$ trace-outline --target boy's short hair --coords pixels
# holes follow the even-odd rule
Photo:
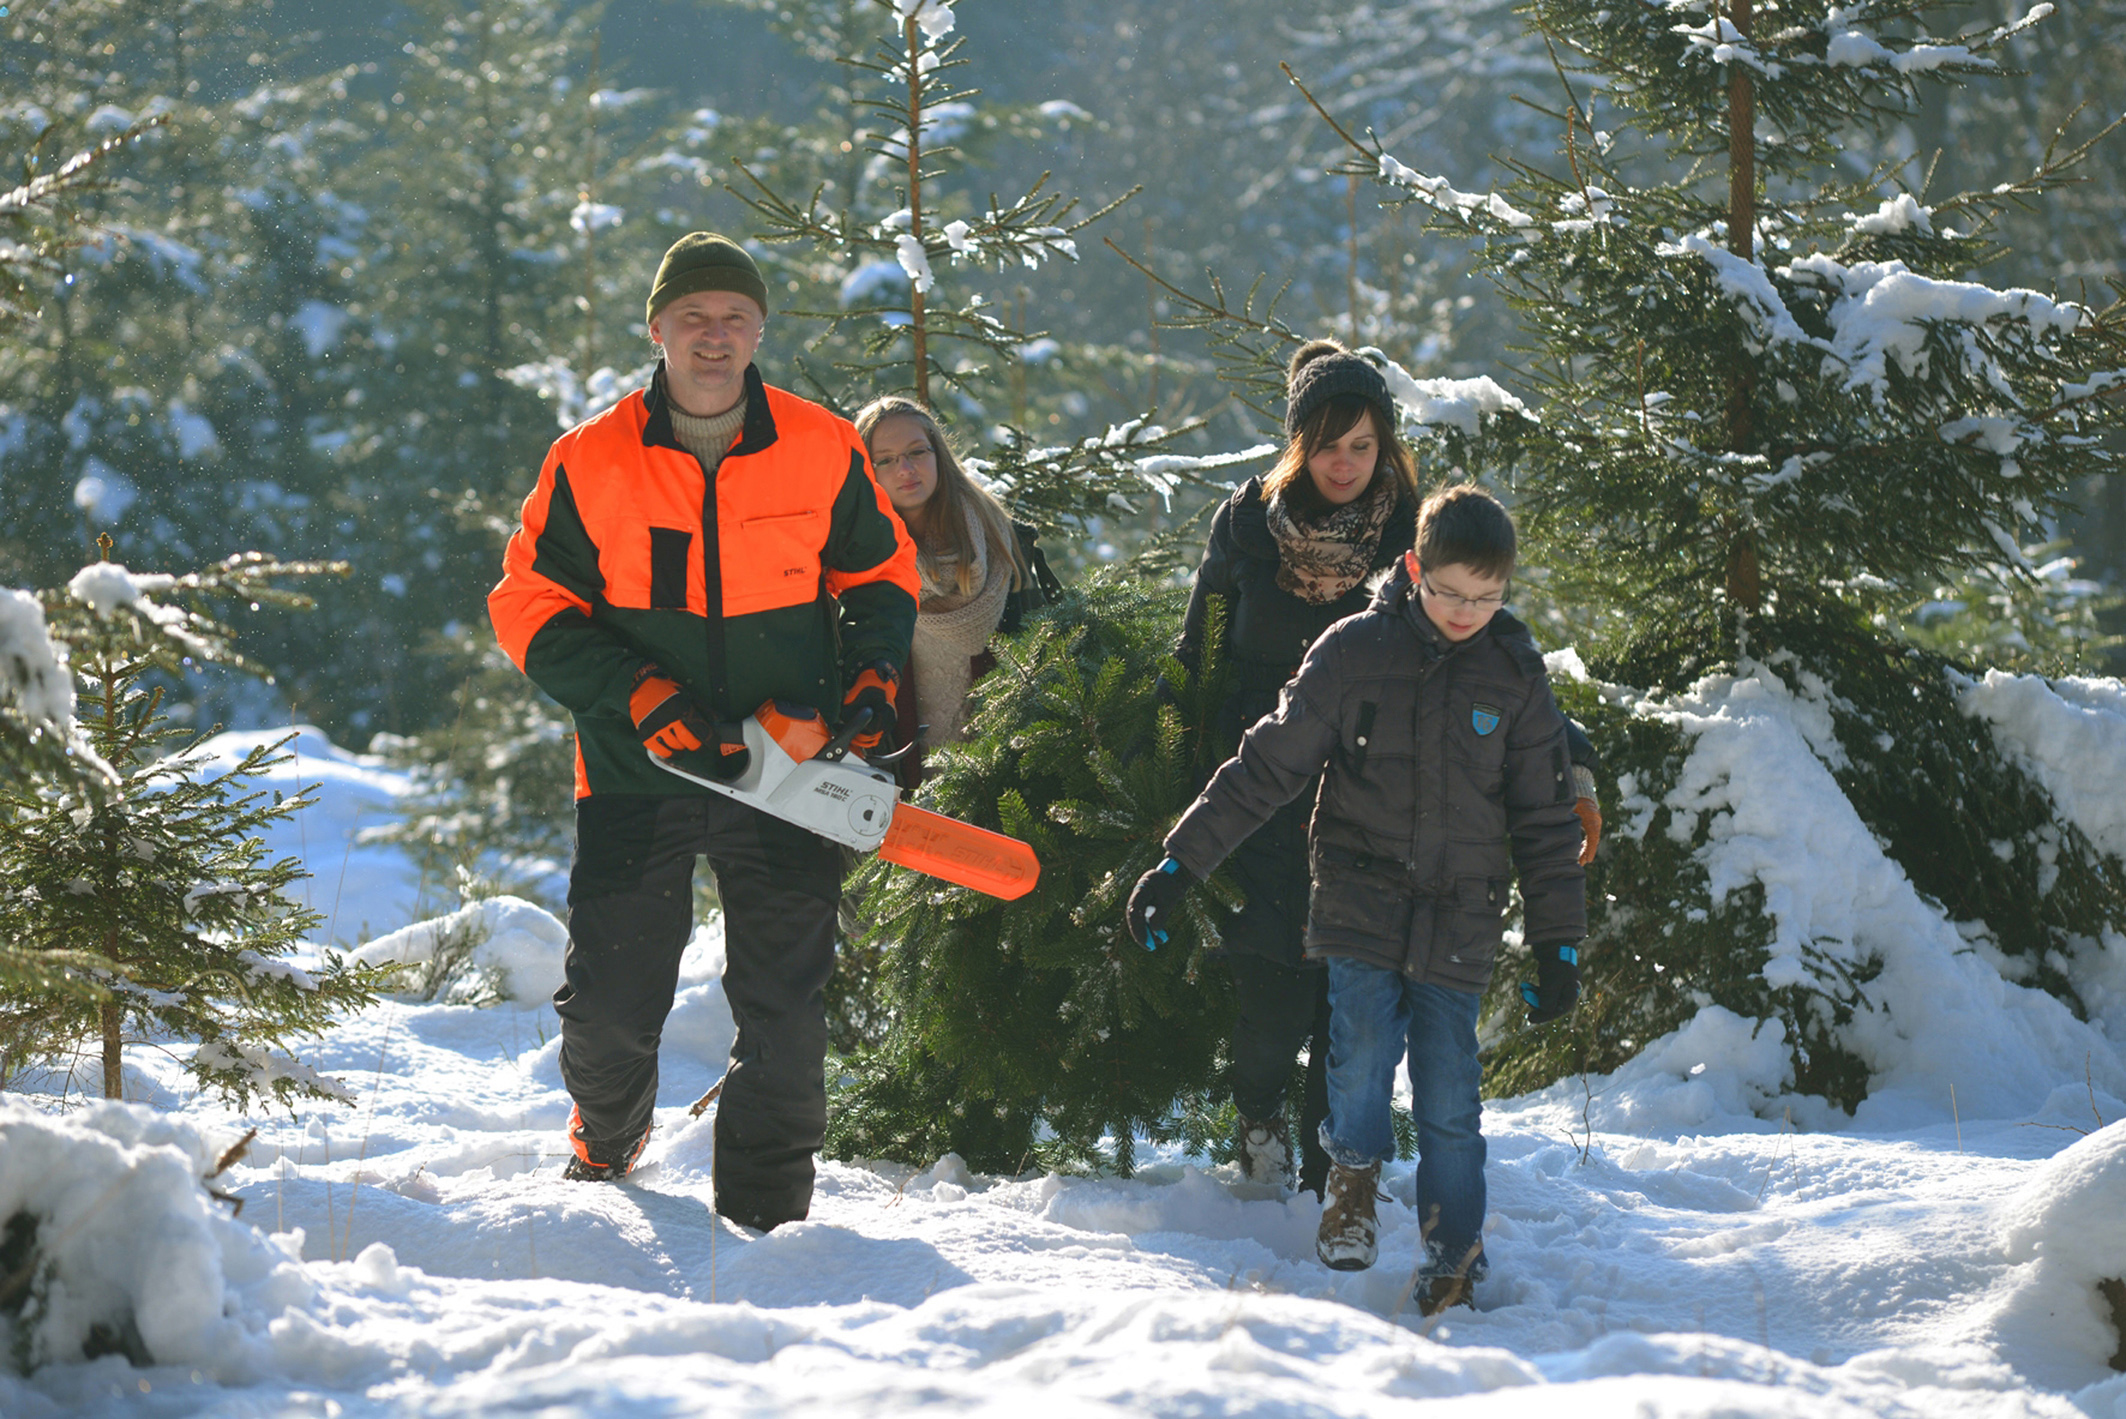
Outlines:
[[[1427,569],[1463,564],[1485,577],[1511,578],[1516,564],[1516,533],[1510,514],[1494,495],[1470,483],[1443,486],[1425,498],[1418,513],[1416,547],[1419,564]]]

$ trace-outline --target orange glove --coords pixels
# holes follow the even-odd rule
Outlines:
[[[861,755],[869,755],[879,748],[886,734],[896,722],[895,696],[897,692],[898,672],[889,662],[875,661],[862,668],[844,696],[843,717],[844,723],[859,710],[868,709],[871,713],[867,728],[852,738],[851,745]]]
[[[1575,765],[1573,771],[1578,794],[1574,807],[1583,825],[1583,846],[1578,859],[1580,865],[1585,866],[1593,861],[1601,838],[1602,822],[1592,773],[1583,766]]]
[[[652,664],[638,672],[629,703],[630,714],[646,748],[657,757],[690,774],[721,779],[736,778],[746,770],[750,755],[743,743],[726,741],[680,686]]]

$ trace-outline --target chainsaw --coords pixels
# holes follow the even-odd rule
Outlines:
[[[751,757],[745,773],[725,782],[689,773],[651,752],[651,763],[689,782],[757,808],[844,846],[877,853],[886,861],[1006,900],[1014,900],[1033,890],[1039,876],[1039,863],[1029,844],[901,801],[898,783],[890,772],[849,753],[853,737],[868,724],[869,710],[860,711],[836,733],[815,708],[769,700],[738,727]]]

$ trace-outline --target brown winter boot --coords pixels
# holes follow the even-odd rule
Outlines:
[[[1431,1277],[1419,1299],[1419,1312],[1426,1317],[1436,1316],[1457,1304],[1474,1309],[1473,1286],[1466,1277],[1458,1274]]]
[[[1368,1269],[1376,1262],[1378,1226],[1375,1205],[1381,1164],[1377,1163],[1364,1168],[1350,1168],[1337,1163],[1331,1165],[1326,1184],[1326,1197],[1317,1237],[1317,1255],[1331,1269],[1351,1271]]]
[[[1241,1115],[1237,1126],[1235,1156],[1246,1182],[1274,1186],[1281,1196],[1290,1197],[1295,1179],[1294,1155],[1287,1121],[1280,1115],[1267,1120],[1254,1120]]]

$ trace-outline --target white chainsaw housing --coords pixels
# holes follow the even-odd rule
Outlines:
[[[794,759],[771,735],[756,715],[741,721],[751,761],[745,773],[728,782],[692,775],[651,753],[652,763],[709,790],[752,805],[837,843],[867,852],[880,848],[900,798],[894,777],[852,754],[838,759]]]

